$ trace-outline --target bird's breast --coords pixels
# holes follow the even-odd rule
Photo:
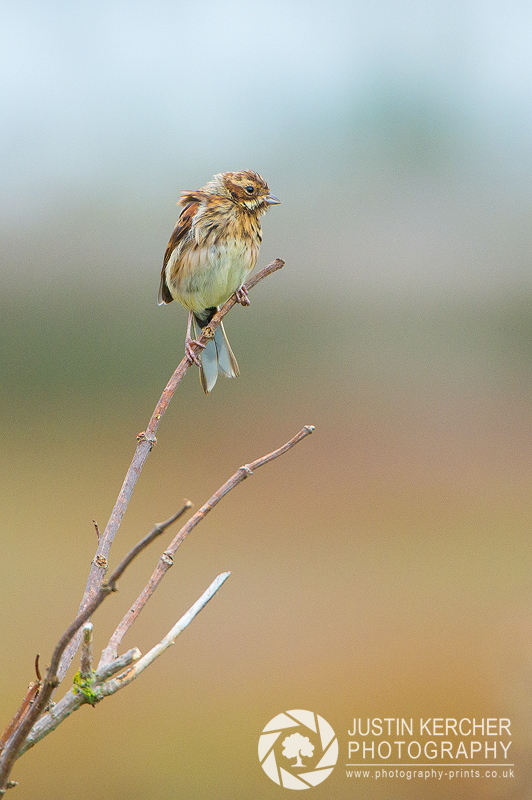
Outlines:
[[[198,244],[196,240],[189,240],[175,257],[170,259],[167,268],[167,282],[173,297],[186,308],[195,312],[223,304],[243,283],[255,265],[258,254],[258,244],[248,239],[237,239],[229,238],[222,242]]]

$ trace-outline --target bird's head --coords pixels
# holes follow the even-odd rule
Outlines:
[[[234,203],[254,213],[261,214],[266,212],[270,205],[281,203],[270,191],[266,181],[257,173],[251,170],[236,172],[229,172],[216,175],[211,183],[218,188],[219,193],[231,198]]]

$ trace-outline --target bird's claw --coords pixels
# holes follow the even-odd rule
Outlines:
[[[204,349],[206,345],[196,340],[186,337],[185,342],[185,356],[190,363],[194,363],[198,366],[201,366],[201,361],[195,353],[192,346],[196,345],[203,349]]]
[[[247,288],[242,284],[235,292],[236,301],[243,306],[250,306],[250,301]]]

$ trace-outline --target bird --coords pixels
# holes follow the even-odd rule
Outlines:
[[[239,367],[228,341],[222,322],[217,328],[213,339],[203,346],[196,340],[220,306],[235,294],[237,302],[244,306],[251,304],[244,282],[256,264],[262,237],[260,218],[271,205],[279,204],[280,200],[271,193],[265,180],[254,170],[218,173],[200,189],[182,191],[178,204],[183,207],[165,252],[158,296],[158,305],[164,305],[176,300],[189,311],[185,341],[185,354],[188,361],[199,366],[201,384],[205,393],[209,394],[215,386],[219,372],[230,378],[239,376]],[[193,347],[196,343],[202,347],[201,360],[195,355]]]

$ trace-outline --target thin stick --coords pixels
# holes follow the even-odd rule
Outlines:
[[[117,678],[113,678],[102,685],[102,694],[106,696],[114,693],[120,689],[125,687],[135,679],[169,647],[174,644],[177,637],[192,621],[225,582],[231,573],[226,572],[219,575],[204,593],[173,627],[163,639],[135,663],[133,667]]]
[[[42,687],[42,677],[39,668],[39,653],[35,658],[34,666],[37,680],[30,683],[23,701],[17,712],[0,737],[0,754],[5,746],[25,715],[35,700]]]
[[[111,695],[128,685],[135,679],[176,640],[177,636],[188,626],[220,588],[231,573],[226,572],[217,576],[205,592],[181,618],[163,639],[143,657],[137,647],[95,671],[91,689],[101,698]],[[17,758],[54,730],[63,721],[87,701],[86,697],[72,688],[51,710],[39,718],[18,753]],[[111,677],[129,666],[133,663],[139,665],[138,669],[133,667],[115,679]]]
[[[80,667],[81,679],[88,680],[92,679],[93,646],[93,626],[91,622],[86,622],[83,628],[83,636],[81,650],[81,665]]]
[[[309,425],[304,427],[300,432],[278,449],[249,464],[239,468],[186,523],[174,538],[161,557],[150,579],[137,599],[123,618],[111,638],[101,657],[99,668],[113,660],[116,656],[120,644],[126,632],[138,616],[168,570],[173,564],[173,557],[177,549],[188,535],[227,493],[252,474],[254,470],[273,460],[288,451],[313,431],[314,427]]]
[[[17,712],[4,731],[0,739],[0,753],[3,751],[8,741],[29,711],[32,706],[42,687],[41,681],[35,681],[30,683],[23,701]]]
[[[71,714],[87,702],[86,697],[81,693],[75,691],[72,687],[64,697],[38,719],[21,748],[17,757],[19,757],[36,744],[43,738],[54,730]],[[98,687],[113,675],[121,671],[140,658],[142,654],[138,648],[133,648],[100,671],[95,672],[93,687]]]
[[[105,572],[110,549],[128,505],[137,481],[146,460],[156,441],[156,433],[160,422],[178,385],[191,365],[187,359],[183,358],[167,384],[156,406],[145,431],[138,435],[136,450],[105,530],[99,538],[97,551],[92,563],[84,594],[80,606],[80,611],[84,609],[98,590],[102,582]],[[207,343],[223,318],[237,301],[235,295],[232,295],[210,322],[208,328],[198,341],[202,344]],[[282,268],[285,263],[280,259],[276,259],[249,279],[245,286],[248,291],[269,275]],[[72,661],[79,645],[79,637],[76,637],[65,651],[58,673],[58,679],[62,680]],[[203,348],[193,345],[196,355]]]
[[[136,556],[166,529],[162,526],[156,526],[153,531],[149,534],[127,554],[110,576],[109,580],[102,584],[100,588],[85,608],[80,612],[60,639],[54,651],[41,689],[37,696],[11,737],[0,759],[0,797],[5,793],[10,772],[22,746],[34,724],[43,712],[51,698],[54,689],[59,685],[58,670],[62,656],[67,646],[82,627],[111,592],[116,591],[116,584],[118,579]],[[181,512],[185,511],[189,506],[188,500]]]
[[[115,570],[109,581],[110,584],[112,580],[116,582],[136,556],[156,538],[160,536],[165,530],[179,519],[193,505],[190,500],[185,500],[182,508],[163,523],[157,523],[149,534],[146,535],[127,555]]]

